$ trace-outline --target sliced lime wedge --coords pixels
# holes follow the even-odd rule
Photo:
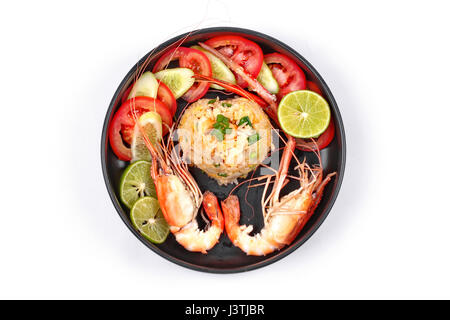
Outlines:
[[[122,175],[119,187],[119,195],[122,202],[130,209],[138,199],[147,196],[152,196],[156,197],[156,193],[154,184],[150,173],[151,167],[151,163],[147,161],[138,161],[131,164],[127,167]]]
[[[133,206],[130,213],[130,217],[133,225],[143,236],[152,242],[159,244],[164,242],[169,233],[169,227],[160,209],[159,203],[157,199],[152,197],[144,197],[137,201]]]
[[[281,128],[288,134],[297,138],[310,138],[318,136],[326,130],[330,121],[330,109],[326,100],[315,92],[304,90],[290,92],[280,101],[278,109],[278,118]]]
[[[162,136],[162,120],[160,115],[156,112],[147,112],[142,115],[139,119],[139,123],[145,134],[152,144],[154,145],[161,140]],[[131,162],[142,160],[151,161],[151,156],[144,139],[143,134],[138,125],[136,125],[134,131],[133,139],[131,146],[132,157]]]

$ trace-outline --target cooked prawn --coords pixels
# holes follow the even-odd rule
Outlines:
[[[202,194],[196,182],[188,170],[186,163],[182,162],[174,150],[173,139],[173,131],[170,130],[167,145],[159,144],[157,149],[144,134],[144,141],[152,156],[152,162],[151,175],[154,181],[157,196],[161,210],[169,226],[170,230],[174,235],[177,242],[189,251],[205,253],[217,244],[224,228],[223,217],[218,201],[215,195],[208,191]],[[202,203],[203,203],[203,208],[212,223],[205,231],[199,230],[196,218]],[[138,121],[135,122],[140,126]]]
[[[264,221],[264,226],[258,234],[251,236],[253,226],[239,225],[240,213],[239,200],[237,196],[231,195],[221,203],[224,215],[226,232],[233,244],[249,255],[265,255],[280,249],[289,244],[294,240],[313,213],[321,199],[324,187],[335,173],[330,174],[324,179],[321,165],[317,168],[311,168],[304,162],[298,165],[300,187],[280,199],[280,192],[287,183],[288,176],[287,171],[295,149],[295,140],[289,136],[280,164],[280,169],[276,175],[272,191],[266,198],[265,195],[272,180],[268,177],[265,187],[262,202]]]

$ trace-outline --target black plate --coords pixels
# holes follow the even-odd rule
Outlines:
[[[142,58],[128,73],[119,86],[110,104],[106,115],[102,134],[101,147],[101,157],[103,173],[107,189],[117,211],[124,222],[135,236],[154,252],[175,263],[194,270],[217,273],[243,272],[265,266],[287,256],[299,247],[317,230],[329,213],[338,194],[343,178],[345,162],[345,140],[343,124],[337,105],[326,83],[309,62],[294,50],[280,41],[261,33],[246,29],[226,27],[214,27],[195,31],[189,34],[183,34],[165,42]],[[120,105],[120,99],[123,93],[130,84],[137,69],[149,55],[153,55],[148,69],[152,68],[154,63],[168,46],[178,43],[187,36],[183,46],[189,46],[196,43],[221,34],[235,34],[243,36],[259,44],[265,53],[278,52],[285,54],[293,59],[302,67],[308,79],[318,84],[330,106],[336,127],[336,134],[332,143],[326,148],[321,153],[325,173],[336,171],[338,175],[327,185],[321,202],[313,215],[293,243],[279,251],[262,257],[248,256],[238,248],[234,246],[224,233],[218,244],[206,255],[187,251],[176,242],[173,236],[169,235],[164,244],[156,245],[148,241],[134,229],[129,218],[129,210],[118,200],[118,188],[121,175],[127,163],[119,160],[113,153],[107,140],[107,133],[112,116]],[[255,225],[256,233],[263,225],[260,204],[262,189],[253,189],[247,195],[247,199],[254,207],[255,211],[243,201],[246,188],[240,188],[237,194],[241,200],[242,223]],[[221,187],[213,180],[197,169],[191,169],[202,191],[209,190],[215,193],[220,200],[225,198],[233,186]],[[305,157],[310,164],[317,163],[317,159],[312,153],[297,151],[297,155],[301,158]],[[186,105],[185,101],[178,99],[178,112]],[[208,93],[206,97],[216,97],[218,93]]]

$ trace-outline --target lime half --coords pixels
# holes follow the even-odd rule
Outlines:
[[[130,209],[138,199],[147,196],[156,196],[156,193],[154,184],[150,174],[151,167],[151,163],[147,161],[138,161],[128,166],[124,172],[121,178],[119,189],[119,193],[121,201]]]
[[[130,217],[135,228],[145,237],[152,242],[158,244],[164,242],[169,233],[169,227],[160,209],[158,200],[152,197],[144,197],[135,203],[131,210]]]
[[[278,109],[278,118],[281,128],[288,134],[297,138],[309,138],[316,137],[323,133],[328,127],[330,120],[330,109],[326,100],[316,93],[308,90],[302,90],[289,93],[280,101]]]
[[[156,112],[147,112],[142,115],[139,119],[139,124],[143,130],[141,131],[138,125],[135,126],[133,138],[131,145],[132,158],[131,162],[142,160],[151,161],[151,156],[149,151],[147,147],[143,135],[143,131],[149,140],[153,145],[156,145],[156,142],[160,141],[162,137],[162,120],[160,115]]]

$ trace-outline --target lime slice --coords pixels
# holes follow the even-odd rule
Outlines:
[[[163,243],[169,234],[169,227],[162,213],[157,199],[150,197],[144,197],[135,203],[131,210],[130,217],[135,228],[147,239],[154,243]]]
[[[201,47],[197,45],[190,47],[199,50],[205,53],[209,60],[211,64],[212,70],[212,74],[213,78],[231,83],[236,85],[236,79],[232,71],[218,58]],[[224,88],[215,84],[211,84],[210,87],[220,90],[224,90]]]
[[[277,94],[279,91],[279,87],[278,83],[274,77],[273,76],[272,72],[265,62],[263,62],[261,69],[257,78],[257,81],[266,88],[269,92],[273,94]]]
[[[151,163],[147,161],[138,161],[128,166],[122,175],[119,188],[119,195],[122,202],[130,209],[138,199],[147,196],[156,196],[156,193],[154,184],[150,174],[151,167]]]
[[[142,115],[139,119],[139,123],[146,135],[149,139],[151,143],[155,145],[157,141],[160,141],[162,137],[162,120],[160,115],[156,112],[147,112]],[[131,146],[132,157],[131,162],[142,160],[151,161],[151,156],[149,151],[145,143],[144,138],[142,133],[137,124],[134,129],[133,139]]]
[[[138,96],[147,96],[152,98],[156,98],[158,89],[158,83],[153,73],[147,71],[147,72],[143,73],[133,86],[128,97],[128,99]]]
[[[316,93],[308,90],[301,90],[289,93],[280,101],[278,109],[278,119],[283,130],[290,135],[297,138],[309,138],[318,136],[326,130],[330,121],[330,109],[326,100]]]
[[[155,77],[160,80],[167,85],[174,95],[176,99],[180,98],[183,94],[187,92],[194,83],[195,81],[193,77],[195,73],[191,69],[185,68],[173,68],[169,69],[158,71],[160,72],[155,73]]]

